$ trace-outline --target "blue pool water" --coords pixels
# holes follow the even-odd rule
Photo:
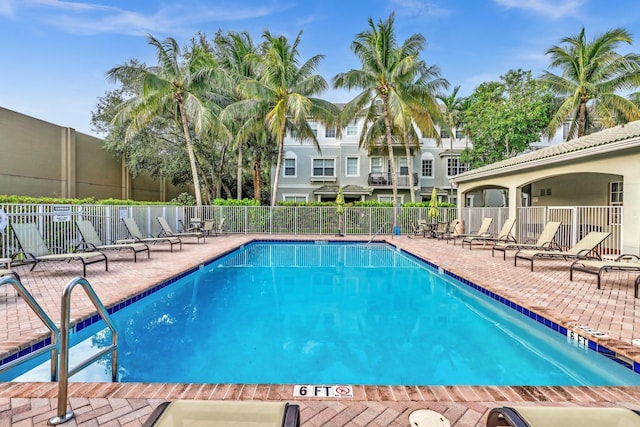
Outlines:
[[[389,245],[280,243],[253,243],[204,266],[197,271],[112,315],[119,332],[119,381],[128,382],[432,385],[640,385],[640,375],[597,353],[574,345],[567,337],[507,307]],[[80,343],[71,352],[71,366],[110,343],[110,335],[99,323],[77,333],[73,341]],[[71,378],[76,381],[110,381],[108,358]],[[22,380],[47,380],[48,363],[21,376]]]

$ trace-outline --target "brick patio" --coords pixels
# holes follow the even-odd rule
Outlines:
[[[284,400],[300,404],[302,423],[306,426],[407,426],[409,413],[417,409],[431,409],[444,414],[454,427],[484,425],[489,408],[514,402],[537,405],[619,406],[640,409],[640,387],[476,387],[454,386],[430,387],[392,387],[356,386],[354,399],[301,400],[292,398],[293,386],[198,384],[69,383],[69,402],[76,416],[64,426],[139,426],[160,402],[178,398],[201,399]],[[623,272],[604,275],[601,290],[597,290],[595,276],[577,273],[574,281],[570,282],[567,261],[541,261],[531,273],[527,264],[513,267],[513,251],[504,262],[501,256],[491,257],[491,249],[480,247],[466,248],[423,237],[388,236],[389,242],[478,284],[569,328],[574,324],[582,324],[607,334],[608,338],[594,340],[630,359],[640,361],[640,348],[631,345],[631,339],[640,338],[640,299],[633,298],[633,282],[635,275]],[[130,255],[109,253],[109,271],[99,264],[88,266],[87,278],[106,306],[114,304],[188,268],[257,238],[262,240],[267,236],[228,235],[209,239],[204,245],[185,244],[182,251],[169,252],[168,246],[153,246],[150,260],[143,256],[135,265]],[[57,385],[53,383],[0,383],[0,426],[41,426],[57,412]],[[0,332],[0,356],[38,340],[46,331],[39,320],[8,285],[0,288],[0,318],[4,326]],[[65,283],[82,272],[79,264],[49,263],[40,265],[31,273],[25,266],[17,268],[27,289],[57,324],[60,317],[60,295]],[[72,300],[72,319],[82,318],[94,310],[83,292],[74,292]],[[296,236],[297,239],[326,239],[326,236]]]

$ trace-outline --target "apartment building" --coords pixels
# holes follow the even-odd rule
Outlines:
[[[317,138],[320,150],[310,141],[300,142],[288,135],[284,142],[284,156],[277,196],[278,201],[308,202],[313,201],[335,201],[338,189],[342,187],[346,202],[371,200],[392,201],[392,184],[389,158],[386,142],[371,148],[358,146],[363,124],[362,120],[352,122],[339,134],[336,129],[318,121],[311,120],[310,124]],[[458,129],[454,136],[440,129],[441,144],[437,144],[434,138],[422,138],[419,150],[413,148],[408,162],[404,145],[396,143],[394,147],[399,203],[412,202],[411,192],[417,202],[430,200],[434,186],[440,202],[457,203],[457,190],[449,179],[468,170],[468,165],[460,162],[460,154],[470,143]],[[493,195],[494,201],[487,200],[486,195],[468,194],[464,206],[482,206],[486,204],[501,204],[501,199]],[[532,149],[539,149],[562,141],[562,129],[550,141],[542,140],[532,145]],[[411,172],[413,180],[408,179]]]
[[[284,143],[284,157],[277,197],[277,201],[335,201],[339,187],[343,187],[345,202],[372,200],[393,201],[392,184],[388,150],[385,142],[370,149],[358,146],[363,121],[353,121],[339,135],[335,127],[330,127],[321,122],[311,121],[311,126],[318,139],[320,150],[310,141],[300,142],[288,135]],[[456,190],[452,186],[448,178],[468,170],[468,166],[460,162],[459,157],[467,142],[459,131],[455,138],[442,131],[442,142],[439,146],[434,139],[423,138],[420,149],[412,149],[410,161],[406,157],[405,147],[400,143],[394,144],[394,151],[399,203],[411,202],[413,193],[416,201],[426,201],[431,198],[432,188],[436,188],[439,201],[456,203]],[[410,172],[413,176],[413,182],[409,180]]]

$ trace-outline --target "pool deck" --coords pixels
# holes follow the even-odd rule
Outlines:
[[[135,383],[69,383],[69,404],[76,416],[63,426],[140,426],[156,406],[165,400],[188,399],[286,400],[300,405],[302,425],[310,426],[408,426],[409,414],[416,409],[429,409],[442,413],[456,427],[485,425],[489,408],[513,404],[545,406],[613,406],[640,409],[640,387],[484,387],[450,386],[422,387],[354,386],[354,398],[310,399],[294,399],[292,385],[139,384]],[[596,289],[596,276],[577,272],[573,281],[569,281],[569,261],[539,261],[531,273],[527,263],[514,267],[512,250],[503,262],[501,253],[492,258],[490,247],[462,248],[458,245],[421,237],[389,236],[380,238],[446,269],[570,329],[575,325],[583,325],[608,335],[602,338],[590,338],[632,360],[640,361],[640,347],[631,345],[631,339],[640,338],[640,300],[633,297],[634,273],[617,272],[604,274],[601,290]],[[171,253],[166,245],[152,246],[151,259],[142,256],[136,264],[128,253],[109,253],[109,271],[104,271],[104,265],[96,264],[87,267],[87,278],[105,306],[110,306],[200,263],[255,239],[317,240],[335,239],[329,236],[226,235],[207,239],[205,244],[184,244],[183,249]],[[0,383],[0,426],[43,426],[57,411],[57,383]],[[47,331],[10,285],[0,288],[0,358],[39,339]],[[81,273],[81,264],[73,263],[42,263],[31,273],[26,266],[16,267],[25,286],[54,322],[59,323],[61,291],[67,283]],[[82,291],[75,290],[72,297],[71,319],[79,319],[93,312],[93,307]],[[353,240],[358,238],[350,237],[334,240]]]

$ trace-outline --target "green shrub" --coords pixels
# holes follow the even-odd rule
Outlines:
[[[237,200],[239,199],[214,199],[211,205],[218,206],[260,206],[260,202],[256,200],[252,199],[245,199]]]
[[[174,203],[178,205],[189,206],[195,206],[196,204],[196,200],[194,196],[189,193],[183,192],[175,198],[171,200],[171,203]]]

